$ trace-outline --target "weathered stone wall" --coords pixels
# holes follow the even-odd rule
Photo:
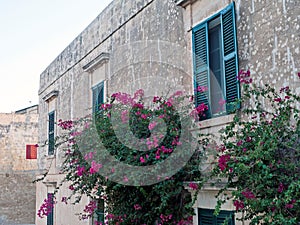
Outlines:
[[[36,208],[35,207],[35,193],[36,189],[34,184],[32,182],[35,178],[36,173],[30,172],[26,173],[26,172],[15,172],[11,173],[0,173],[0,225],[33,224],[35,223]]]
[[[9,114],[0,114],[0,224],[6,225],[21,224],[34,224],[35,218],[35,193],[36,189],[34,184],[32,182],[35,178],[37,171],[37,159],[26,159],[26,144],[36,144],[38,140],[38,117],[37,110],[26,113],[20,114],[13,113]]]
[[[26,156],[26,144],[37,144],[38,136],[38,114],[17,114],[13,113],[11,114],[0,114],[0,173],[4,173],[14,171],[24,171],[33,170],[37,169],[37,160],[32,159],[27,161]]]
[[[256,0],[246,1],[238,0],[236,5],[239,13],[237,22],[238,30],[239,57],[240,61],[240,68],[249,68],[254,76],[256,81],[261,84],[268,83],[277,87],[288,86],[296,90],[300,93],[300,83],[297,74],[300,70],[300,2],[297,0],[280,0],[276,1]]]

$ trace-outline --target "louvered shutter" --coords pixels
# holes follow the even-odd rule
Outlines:
[[[98,224],[100,222],[105,223],[105,216],[104,205],[104,201],[103,199],[99,199],[97,202],[97,209],[95,211],[93,219],[93,225],[94,225],[97,220]]]
[[[205,209],[199,209],[199,215],[198,213],[199,217],[198,216],[199,220],[199,225],[215,225],[215,219],[213,215],[213,210]]]
[[[95,113],[99,111],[101,106],[104,102],[104,82],[102,82],[96,86],[92,89],[93,95],[93,113]]]
[[[101,82],[101,83],[98,88],[98,103],[97,101],[98,105],[98,109],[100,109],[101,106],[104,102],[104,82]]]
[[[230,211],[220,211],[219,215],[217,216],[216,221],[217,222],[216,225],[223,225],[225,221],[227,221],[226,225],[234,225],[234,213]]]
[[[55,114],[56,113],[53,112],[49,113],[48,124],[48,155],[53,155],[54,153],[54,149],[55,139],[54,132],[55,118]]]
[[[53,225],[54,223],[54,194],[52,193],[48,193],[47,196],[48,200],[50,201],[53,206],[51,209],[51,210],[47,217],[47,225]]]
[[[235,17],[234,2],[228,6],[222,13],[222,24],[223,46],[223,51],[224,57],[223,55],[225,75],[226,89],[225,91],[226,95],[226,108],[228,114],[235,108],[234,103],[240,96],[239,87],[239,83],[237,79],[238,71],[238,56],[237,45],[236,34]]]
[[[234,212],[230,211],[226,211],[222,210],[220,211],[218,216],[216,216],[214,215],[214,211],[213,209],[209,209],[199,208],[198,211],[198,217],[199,225],[223,225],[226,220],[228,222],[227,225],[235,225],[234,218]]]
[[[209,68],[208,45],[208,30],[207,23],[205,23],[193,29],[193,51],[194,57],[193,55],[194,73],[194,86],[196,90],[200,86],[209,88]],[[206,119],[211,117],[209,101],[209,91],[201,92],[195,92],[195,102],[197,106],[203,103],[209,107],[202,119]]]

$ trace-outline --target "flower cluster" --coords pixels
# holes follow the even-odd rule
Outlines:
[[[222,172],[223,171],[227,168],[227,163],[230,159],[230,155],[221,155],[219,158],[218,163],[219,168]]]
[[[250,84],[252,83],[252,78],[250,76],[250,70],[244,71],[245,70],[241,70],[239,73],[237,79],[241,82],[239,83]]]
[[[85,206],[84,213],[88,214],[86,215],[88,216],[83,218],[86,219],[94,214],[95,211],[97,207],[97,202],[95,201],[90,201],[88,205]]]
[[[212,173],[212,177],[226,178],[227,182],[224,187],[219,193],[219,199],[217,207],[219,209],[223,200],[223,193],[232,192],[231,199],[236,210],[244,212],[244,219],[249,221],[253,224],[298,224],[300,216],[300,197],[299,189],[300,185],[299,179],[300,173],[299,166],[299,152],[300,122],[299,124],[300,113],[299,109],[295,107],[300,101],[300,97],[291,90],[290,86],[285,86],[277,90],[268,84],[262,86],[258,86],[252,83],[252,79],[250,75],[250,71],[241,71],[238,78],[240,82],[245,84],[243,90],[242,99],[240,100],[244,107],[235,116],[231,123],[221,130],[221,142],[218,148],[217,163]]]
[[[105,161],[99,161],[98,149],[105,147],[106,152],[101,157],[108,153],[123,162],[135,166],[148,166],[158,164],[169,157],[180,148],[185,149],[184,146],[191,146],[181,137],[182,129],[182,120],[191,122],[188,127],[192,127],[191,112],[195,112],[197,116],[207,110],[207,106],[201,104],[195,108],[190,100],[193,96],[185,96],[180,90],[167,97],[155,96],[148,105],[142,101],[144,94],[143,90],[139,90],[132,96],[121,92],[113,94],[107,103],[101,105],[101,111],[93,117],[70,123],[72,126],[63,125],[69,129],[68,147],[63,171],[67,174],[66,181],[70,183],[69,188],[73,194],[85,194],[94,198],[100,198],[105,193],[105,202],[106,220],[108,224],[152,224],[156,223],[186,225],[191,224],[191,216],[193,212],[191,205],[192,198],[184,190],[185,181],[192,181],[189,187],[195,190],[200,188],[193,180],[200,177],[199,167],[200,153],[196,151],[195,158],[190,159],[187,166],[171,177],[164,177],[157,176],[159,182],[163,177],[164,181],[153,185],[136,187],[123,185],[113,182],[107,177],[100,174],[104,173],[119,176],[120,171],[117,165],[111,168],[106,167]],[[96,210],[96,203],[92,200],[85,208],[81,218],[86,220]],[[124,173],[120,177],[123,183],[131,184],[137,177]],[[90,140],[89,132],[96,131],[101,141],[101,145]],[[76,140],[84,140],[84,147],[86,151],[82,152]],[[122,131],[122,142],[118,138],[114,129]],[[181,207],[181,202],[189,203],[191,207]],[[202,86],[198,91],[202,92],[208,89]],[[159,210],[151,210],[157,206],[161,205]],[[112,124],[113,119],[117,119],[118,123]],[[175,157],[182,158],[184,152]],[[136,141],[132,144],[132,134]],[[65,197],[61,202],[66,202]],[[73,140],[70,146],[69,140]],[[129,207],[128,201],[132,202]]]
[[[62,128],[62,129],[69,130],[72,128],[73,128],[74,124],[73,121],[69,120],[65,121],[63,121],[60,119],[59,118],[58,125],[58,126]]]
[[[52,197],[50,198],[45,199],[43,204],[40,207],[37,213],[38,217],[41,218],[42,218],[49,215],[53,210],[54,206],[55,203],[53,198]]]

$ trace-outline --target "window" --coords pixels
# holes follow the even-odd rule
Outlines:
[[[51,202],[52,207],[53,205],[51,212],[48,214],[47,219],[47,225],[53,225],[54,223],[54,194],[52,193],[48,193],[47,196],[49,202]]]
[[[52,155],[54,154],[55,140],[55,135],[54,131],[55,125],[55,112],[53,111],[54,112],[50,112],[48,116],[48,155]]]
[[[37,159],[37,145],[26,145],[26,159]]]
[[[93,104],[93,113],[97,113],[100,109],[101,106],[104,102],[104,81],[103,81],[92,88],[92,92],[93,100],[92,98]]]
[[[196,99],[195,97],[196,106],[202,104],[208,105],[208,109],[202,119],[206,119],[230,113],[235,107],[235,100],[240,97],[239,90],[239,84],[237,79],[238,71],[238,63],[237,46],[235,20],[234,2],[223,10],[209,19],[193,28],[192,34],[193,48],[194,80],[194,84],[197,94],[195,93]],[[198,92],[199,88],[203,91]]]
[[[94,225],[98,225],[102,223],[104,225],[104,200],[102,199],[98,199],[97,202],[97,208],[94,213],[93,218],[93,222],[92,224]]]
[[[231,211],[225,211],[221,210],[218,216],[215,216],[214,214],[214,210],[212,209],[203,209],[199,208],[198,211],[198,217],[199,225],[223,225],[226,220],[228,222],[224,224],[230,225],[234,225],[235,224],[234,217],[234,213]]]

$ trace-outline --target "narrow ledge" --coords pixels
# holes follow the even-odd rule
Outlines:
[[[109,55],[110,57],[109,53],[105,52],[100,53],[96,58],[95,58],[91,61],[82,67],[84,72],[91,72],[97,68],[98,67],[99,67],[109,60]]]

